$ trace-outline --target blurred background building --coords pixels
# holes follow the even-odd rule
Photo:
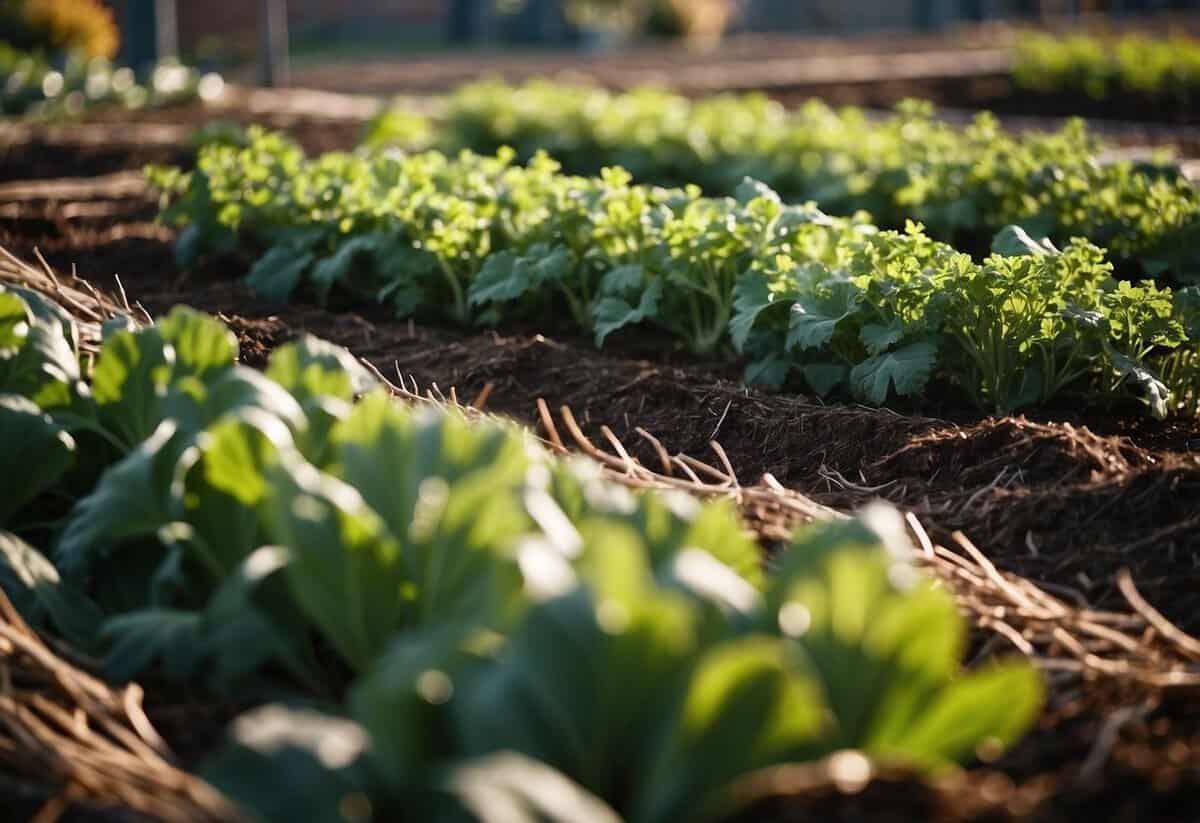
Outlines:
[[[1007,20],[1136,15],[1150,11],[1193,10],[1200,8],[1200,0],[573,0],[571,0],[286,0],[288,28],[293,49],[301,55],[310,50],[322,55],[369,45],[398,51],[435,48],[448,44],[566,44],[591,41],[599,34],[618,31],[670,35],[688,32],[702,40],[739,31],[838,33],[890,30],[928,30],[968,21]],[[228,62],[254,54],[257,42],[256,26],[263,0],[106,0],[128,31],[139,8],[174,6],[180,52],[196,61]]]

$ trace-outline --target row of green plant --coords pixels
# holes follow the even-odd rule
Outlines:
[[[1158,416],[1196,407],[1197,292],[1116,281],[1101,249],[1079,239],[1060,250],[1014,227],[998,236],[995,253],[978,263],[910,225],[905,232],[879,231],[861,218],[831,218],[812,205],[788,205],[765,185],[746,180],[731,198],[703,198],[695,188],[666,189],[637,185],[619,168],[592,178],[566,176],[543,154],[525,166],[513,165],[513,154],[327,154],[310,160],[282,135],[256,131],[203,146],[194,172],[161,168],[150,173],[167,200],[163,218],[181,229],[176,250],[185,268],[207,255],[239,254],[251,265],[247,282],[260,294],[282,302],[302,288],[323,303],[332,297],[385,302],[400,316],[441,312],[463,323],[491,323],[558,313],[593,334],[598,345],[627,326],[650,325],[666,331],[697,353],[732,348],[748,358],[747,379],[779,386],[793,375],[821,394],[838,390],[879,405],[893,395],[920,395],[932,382],[989,409],[1007,410],[1042,404],[1073,392],[1105,401],[1134,393]]]
[[[175,60],[160,61],[140,80],[129,67],[116,67],[106,59],[72,55],[57,61],[49,60],[38,53],[19,50],[0,42],[0,114],[42,117],[60,117],[77,115],[91,109],[104,106],[120,106],[131,109],[166,106],[197,100],[213,100],[225,89],[221,76],[214,73],[202,73]]]
[[[1007,225],[1018,224],[1061,245],[1080,235],[1105,248],[1129,278],[1166,276],[1185,281],[1200,276],[1200,195],[1172,166],[1096,161],[1102,147],[1079,120],[1051,133],[1008,134],[993,116],[980,113],[968,127],[955,126],[937,117],[932,105],[909,100],[883,119],[854,108],[836,110],[815,100],[792,112],[760,95],[723,95],[694,101],[665,91],[646,89],[623,93],[536,81],[517,88],[493,82],[468,85],[450,96],[437,120],[427,124],[400,106],[377,117],[364,138],[367,146],[410,145],[414,139],[451,153],[463,148],[486,154],[511,145],[523,161],[544,150],[572,173],[592,175],[611,165],[628,169],[637,181],[675,186],[697,183],[708,195],[731,195],[746,175],[764,182],[789,201],[815,201],[828,213],[846,215],[865,209],[879,226],[900,230],[908,220],[920,221],[936,238],[974,252],[982,251],[991,237]]]
[[[1038,92],[1069,93],[1081,92],[1096,100],[1103,100],[1118,95],[1135,95],[1157,103],[1191,104],[1200,92],[1200,41],[1184,36],[1158,37],[1137,33],[1111,38],[1079,34],[1060,37],[1042,33],[1027,33],[1018,38],[1014,46],[1013,79],[1018,87]]]
[[[263,705],[235,722],[231,744],[208,760],[207,775],[264,819],[494,820],[665,821],[714,819],[728,810],[730,784],[759,769],[848,749],[933,771],[1012,744],[1030,724],[1041,702],[1041,679],[1024,660],[960,670],[966,628],[951,596],[912,565],[901,517],[885,506],[855,520],[802,528],[766,569],[730,505],[659,493],[636,494],[603,478],[595,465],[551,457],[512,424],[466,420],[455,411],[401,407],[347,352],[309,337],[277,349],[262,374],[237,364],[237,340],[220,321],[180,308],[150,328],[110,321],[98,357],[80,362],[75,324],[59,307],[29,290],[0,289],[0,448],[17,471],[0,477],[0,583],[24,615],[100,659],[113,681],[158,673],[193,690]]]

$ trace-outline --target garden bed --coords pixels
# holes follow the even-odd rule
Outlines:
[[[846,511],[881,496],[916,514],[936,542],[955,547],[959,530],[1003,571],[1029,579],[1073,607],[1127,611],[1131,605],[1117,584],[1118,572],[1128,568],[1140,594],[1185,631],[1200,631],[1200,572],[1195,559],[1200,548],[1200,426],[1194,420],[1157,422],[1134,416],[1082,414],[1072,409],[1051,409],[1033,417],[984,417],[935,397],[901,409],[876,409],[744,388],[732,361],[696,359],[650,333],[611,342],[601,354],[585,339],[562,329],[529,327],[477,332],[391,319],[386,313],[263,303],[240,285],[238,266],[214,264],[189,275],[178,270],[172,252],[173,233],[153,222],[156,208],[135,172],[145,162],[185,162],[190,155],[181,124],[202,121],[202,113],[174,112],[168,122],[178,129],[123,146],[38,137],[18,142],[0,161],[1,179],[11,181],[0,195],[0,245],[28,259],[38,250],[60,271],[76,270],[103,291],[122,292],[157,316],[179,302],[222,316],[238,335],[245,363],[261,366],[272,349],[306,331],[346,346],[398,384],[455,396],[532,425],[549,437],[538,399],[552,410],[568,405],[586,437],[604,444],[604,425],[645,465],[656,465],[659,451],[638,430],[655,434],[666,450],[710,458],[709,441],[717,441],[742,484],[754,484],[764,473],[819,503]],[[882,778],[854,800],[816,790],[779,802],[780,819],[895,819],[897,796],[927,808],[911,813],[932,819],[967,819],[974,813],[1070,821],[1087,814],[1106,820],[1192,820],[1200,811],[1200,727],[1195,706],[1125,672],[1106,677],[1085,671],[1051,679],[1052,699],[1037,731],[1004,759],[966,778],[982,810],[948,803],[953,787],[910,792],[908,777]],[[178,749],[191,753],[202,747],[186,741],[199,728],[212,728],[212,707],[172,709],[156,718]],[[309,122],[290,120],[300,140],[315,149],[352,143],[361,124],[354,120]],[[1072,659],[1070,637],[1048,648],[1061,658]],[[980,630],[979,641],[994,648],[996,635]],[[247,111],[235,119],[262,119]]]

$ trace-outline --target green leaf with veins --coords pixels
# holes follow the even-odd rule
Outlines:
[[[919,393],[927,383],[937,363],[938,351],[936,344],[928,342],[916,342],[893,351],[871,357],[852,368],[849,377],[851,387],[856,394],[877,405],[885,404],[890,388],[894,387],[897,394],[903,396]]]
[[[70,579],[82,578],[121,541],[130,537],[151,535],[171,520],[169,495],[177,461],[185,446],[186,438],[178,437],[175,423],[167,421],[161,424],[151,436],[104,472],[90,494],[80,500],[73,509],[55,547],[54,560],[59,569]]]
[[[646,276],[645,267],[639,263],[621,265],[611,269],[602,276],[600,283],[601,294],[616,296],[623,296],[636,291],[643,285]]]
[[[887,325],[871,323],[864,325],[860,333],[860,338],[870,355],[879,355],[902,340],[906,332],[904,325],[901,320],[894,320]]]
[[[734,291],[733,315],[729,324],[729,333],[735,350],[741,352],[744,348],[751,332],[761,313],[768,308],[776,304],[776,296],[772,291],[766,277],[758,273],[750,273],[738,278]]]
[[[570,271],[571,256],[567,249],[560,247],[551,249],[544,244],[536,244],[520,257],[512,252],[501,252],[489,257],[472,283],[469,298],[472,305],[483,305],[513,301],[526,295],[536,293],[549,284],[554,284],[564,280]]]
[[[614,332],[629,325],[634,325],[656,317],[659,310],[659,302],[662,296],[662,279],[654,278],[646,287],[642,293],[636,307],[631,305],[624,299],[613,297],[605,297],[597,301],[593,309],[593,316],[596,345],[602,347],[606,338]]]
[[[203,377],[208,373],[233,366],[238,356],[238,343],[236,335],[223,323],[209,316],[177,305],[167,317],[156,322],[155,328],[165,341],[171,345],[175,353],[175,373]]]
[[[305,333],[300,339],[275,349],[270,356],[265,375],[286,390],[303,405],[316,398],[329,397],[348,402],[378,386],[378,380],[346,349]]]
[[[149,328],[138,331],[117,331],[104,340],[92,378],[92,395],[97,407],[98,422],[127,448],[132,448],[150,436],[162,420],[161,405],[175,360],[175,353],[157,329]]]
[[[840,322],[858,313],[863,296],[861,289],[849,280],[840,278],[827,281],[818,286],[818,293],[799,294],[792,306],[786,343],[788,349],[808,349],[819,348],[830,342]]]

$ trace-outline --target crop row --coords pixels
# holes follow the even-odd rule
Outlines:
[[[58,306],[31,291],[0,288],[0,448],[16,470],[0,476],[0,583],[29,622],[50,626],[80,650],[104,659],[108,676],[118,682],[153,669],[195,691],[234,696],[242,705],[283,700],[239,719],[231,746],[212,760],[210,775],[266,819],[341,820],[348,802],[369,802],[381,819],[457,820],[464,809],[483,820],[501,820],[509,806],[560,811],[560,820],[699,821],[721,811],[728,784],[755,770],[850,748],[933,771],[1012,742],[1028,727],[1040,702],[1040,679],[1027,662],[995,662],[966,674],[959,669],[966,629],[951,596],[908,563],[903,521],[886,507],[855,520],[801,529],[765,570],[730,505],[616,487],[591,464],[551,457],[511,424],[468,420],[452,410],[403,408],[345,351],[308,337],[276,350],[263,373],[237,364],[237,339],[217,320],[180,308],[149,328],[110,320],[97,356],[80,362],[75,324]]]
[[[1143,34],[1129,34],[1116,39],[1079,35],[1060,37],[1045,34],[1029,33],[1018,38],[1014,47],[1013,79],[1018,87],[1040,92],[1083,92],[1093,99],[1102,100],[1119,93],[1142,95],[1156,102],[1165,101],[1188,106],[1194,103],[1200,90],[1200,42],[1187,36],[1154,37]]]
[[[909,219],[923,223],[935,238],[977,253],[1001,228],[1015,223],[1060,245],[1082,236],[1107,249],[1127,276],[1167,276],[1186,281],[1200,275],[1200,195],[1174,168],[1127,162],[1096,162],[1102,147],[1079,120],[1069,122],[1058,132],[1011,135],[990,114],[981,114],[965,129],[939,119],[931,105],[909,100],[883,119],[854,108],[835,110],[815,100],[792,112],[760,95],[723,95],[694,101],[656,89],[614,93],[600,89],[532,82],[519,88],[491,82],[465,86],[446,100],[444,113],[426,122],[400,106],[379,116],[366,135],[367,146],[422,142],[451,153],[463,148],[486,154],[511,145],[524,162],[543,149],[572,173],[592,175],[611,165],[628,169],[637,181],[673,186],[695,183],[711,195],[731,195],[747,175],[765,183],[791,202],[815,201],[828,213],[848,216],[862,209],[880,226],[901,230]]]
[[[173,105],[198,99],[209,100],[218,96],[225,86],[221,76],[214,73],[202,73],[175,60],[163,60],[150,69],[141,81],[131,68],[115,66],[106,59],[69,56],[56,65],[39,54],[16,49],[0,42],[0,114],[57,117],[77,115],[87,110],[112,105],[133,109]]]
[[[1106,402],[1133,393],[1157,415],[1194,410],[1197,399],[1198,292],[1116,280],[1102,250],[1080,239],[1060,249],[1013,226],[996,236],[995,253],[978,263],[910,224],[904,232],[880,231],[861,218],[831,218],[812,205],[789,205],[763,184],[746,179],[728,198],[704,198],[696,188],[666,189],[634,184],[620,168],[589,178],[564,175],[545,154],[520,167],[509,150],[493,155],[384,152],[325,155],[311,159],[280,134],[253,131],[204,145],[194,172],[159,168],[150,175],[165,194],[165,220],[181,228],[177,249],[182,265],[192,266],[204,255],[239,254],[251,264],[247,283],[269,299],[286,300],[302,287],[323,303],[331,296],[388,303],[399,316],[440,311],[463,323],[485,323],[560,313],[601,343],[631,325],[656,325],[698,353],[731,347],[748,358],[747,379],[779,385],[796,377],[821,394],[837,390],[880,405],[892,394],[917,396],[933,384],[988,409],[1011,410],[1075,393]]]

